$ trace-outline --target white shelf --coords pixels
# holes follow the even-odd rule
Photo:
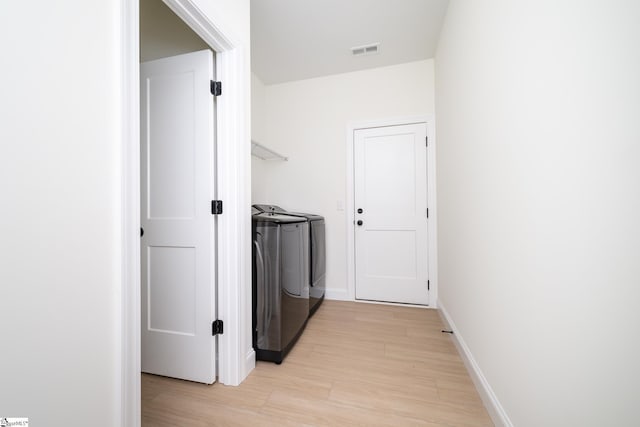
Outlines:
[[[260,144],[252,140],[251,143],[251,154],[255,157],[259,158],[263,160],[275,160],[288,161],[288,158]]]

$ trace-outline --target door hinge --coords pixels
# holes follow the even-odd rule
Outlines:
[[[427,207],[426,212],[426,216],[428,220],[429,217],[429,210]]]
[[[213,322],[212,323],[212,336],[221,335],[223,334],[223,321],[218,319]]]
[[[215,81],[211,80],[210,86],[211,94],[215,96],[220,96],[222,93],[222,83],[219,81]]]
[[[427,284],[428,292],[430,289],[430,282],[428,279]]]
[[[211,211],[212,215],[218,215],[223,213],[223,202],[220,200],[212,200],[211,203]]]
[[[425,137],[426,146],[428,147],[428,136]]]

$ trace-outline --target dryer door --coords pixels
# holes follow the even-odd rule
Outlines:
[[[325,225],[324,220],[316,220],[310,222],[311,226],[311,286],[317,286],[321,284],[321,280],[323,280],[326,272],[326,256],[325,233]]]
[[[305,267],[305,262],[304,255],[307,251],[304,245],[303,234],[305,223],[295,223],[291,224],[286,224],[281,226],[281,254],[282,290],[291,296],[304,297],[304,288],[307,282],[305,274],[308,270]]]

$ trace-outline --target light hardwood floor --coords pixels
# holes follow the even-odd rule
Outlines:
[[[442,324],[436,311],[416,308],[333,301],[324,301],[317,313],[310,319],[301,338],[281,365],[258,361],[256,368],[238,388],[215,384],[211,386],[144,374],[142,378],[143,427],[161,426],[351,426],[493,426],[448,334],[441,333]]]

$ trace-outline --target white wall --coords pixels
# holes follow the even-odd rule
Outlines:
[[[3,87],[0,99],[0,194],[0,334],[2,345],[0,368],[0,416],[28,417],[33,425],[61,426],[76,425],[114,426],[119,424],[120,300],[120,178],[118,1],[89,2],[63,0],[54,2],[0,2],[0,44],[3,55]]]
[[[264,144],[267,139],[267,120],[266,89],[264,83],[254,74],[251,75],[251,90],[252,128],[251,139],[259,143]],[[251,198],[253,203],[267,199],[267,191],[266,182],[264,178],[266,165],[264,160],[252,156],[251,161],[252,175]]]
[[[439,279],[440,302],[457,326],[456,335],[464,340],[511,423],[517,426],[629,426],[638,424],[640,368],[640,285],[640,119],[640,3],[632,1],[558,1],[455,0],[449,6],[436,57],[436,93],[438,145]]]
[[[326,217],[327,261],[327,298],[347,298],[346,216],[344,210],[338,210],[338,204],[346,206],[346,180],[347,126],[348,122],[430,114],[434,113],[433,76],[433,59],[405,64],[269,86],[265,86],[266,102],[266,137],[261,142],[289,158],[289,162],[271,161],[261,163],[262,169],[253,168],[254,182],[259,182],[264,186],[256,193],[263,199],[253,196],[253,202],[272,203],[288,209],[321,214]]]

